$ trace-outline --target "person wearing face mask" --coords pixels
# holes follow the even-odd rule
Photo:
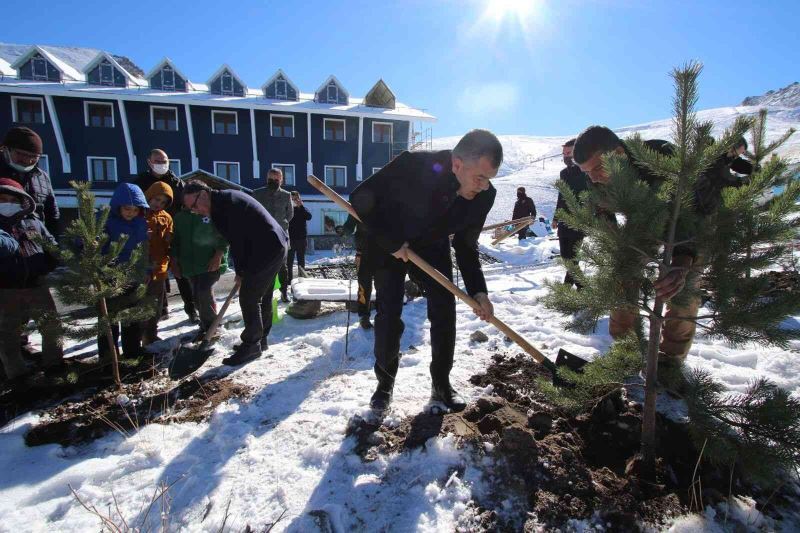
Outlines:
[[[173,217],[181,210],[181,201],[184,182],[175,176],[169,167],[169,159],[167,154],[163,149],[156,148],[151,150],[147,160],[147,170],[140,172],[133,183],[143,191],[147,191],[153,184],[160,182],[169,186],[173,193],[173,201],[166,210],[169,215]],[[200,323],[189,280],[175,277],[184,306],[184,310],[192,323]],[[167,298],[163,299],[162,318],[167,317]],[[165,281],[165,292],[170,293],[170,287],[168,277]]]
[[[564,260],[573,261],[576,255],[576,250],[580,245],[584,237],[583,233],[557,221],[557,213],[559,209],[567,210],[567,205],[563,195],[559,192],[556,208],[556,213],[553,218],[553,227],[556,228],[559,241],[560,255]],[[575,140],[573,137],[562,146],[562,157],[566,167],[560,171],[560,181],[566,183],[576,197],[589,187],[589,179],[573,161],[573,153]],[[571,273],[567,272],[563,283],[570,286],[574,285],[580,289],[580,285],[574,278]]]
[[[34,215],[42,222],[52,236],[58,240],[61,232],[61,225],[60,214],[50,179],[47,173],[38,166],[38,162],[43,151],[43,144],[39,134],[26,127],[14,127],[9,129],[0,145],[0,176],[5,176],[19,183],[35,203]],[[22,351],[29,356],[33,355],[36,351],[28,341],[27,335],[21,335],[20,342]],[[41,288],[41,298],[50,300],[51,304],[55,305],[49,292],[46,288]]]
[[[47,290],[42,291],[42,278],[57,266],[56,259],[45,250],[37,239],[55,244],[55,240],[40,220],[33,215],[36,205],[32,197],[26,193],[20,184],[8,178],[0,178],[0,359],[7,378],[12,379],[20,378],[31,371],[21,356],[20,335],[30,319],[35,319],[46,312],[55,313],[55,305]],[[50,330],[42,329],[43,346],[42,363],[46,368],[60,365],[63,360],[63,353],[56,336]]]
[[[289,234],[289,226],[294,214],[293,204],[290,193],[281,187],[283,180],[282,170],[273,168],[269,170],[267,177],[267,187],[256,189],[253,194],[254,198],[259,202],[280,225],[287,234]],[[288,277],[287,266],[283,265],[278,274],[278,279],[280,283],[281,299],[284,302],[288,302]]]
[[[512,220],[514,220],[530,216],[535,220],[536,214],[536,209],[535,204],[531,198],[526,195],[526,191],[524,187],[518,187],[517,192],[517,200],[515,203],[512,216]],[[528,233],[528,228],[526,227],[518,232],[518,237],[520,241],[526,238]]]

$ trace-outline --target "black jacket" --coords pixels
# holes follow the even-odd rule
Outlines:
[[[589,188],[589,180],[587,175],[581,171],[578,165],[570,165],[561,170],[559,179],[567,184],[576,197]],[[559,222],[557,231],[559,235],[570,235],[576,238],[583,237],[582,233],[569,227],[560,221]],[[559,191],[556,208],[556,213],[558,209],[568,210],[567,204],[562,195]]]
[[[252,275],[267,267],[277,254],[286,254],[288,236],[277,222],[259,202],[243,192],[230,190],[211,191],[211,218],[214,225],[222,236],[230,245],[230,253],[233,258],[236,275]]]
[[[514,220],[529,216],[536,217],[536,209],[535,204],[531,198],[526,195],[525,197],[516,201],[513,209],[512,218]]]
[[[182,194],[184,185],[183,181],[176,177],[172,170],[168,170],[164,175],[158,177],[153,176],[151,172],[148,170],[139,173],[133,183],[141,188],[143,192],[146,192],[150,186],[157,182],[164,182],[172,188],[173,194],[173,200],[169,207],[165,210],[173,216],[182,209]]]
[[[50,179],[47,173],[37,167],[26,173],[20,172],[9,166],[3,157],[0,157],[0,176],[12,179],[22,185],[26,193],[32,197],[36,205],[35,210],[35,216],[44,223],[45,227],[52,236],[58,238],[61,232],[60,212],[56,202],[55,196]]]
[[[487,291],[479,260],[477,240],[497,193],[493,186],[477,195],[473,200],[467,200],[457,195],[459,185],[451,167],[451,150],[437,152],[404,152],[358,186],[350,195],[350,202],[369,230],[368,244],[369,254],[377,253],[390,254],[398,250],[406,240],[412,249],[445,242],[453,234],[452,245],[469,295]]]
[[[307,238],[307,221],[312,220],[312,214],[306,209],[304,205],[298,207],[294,207],[294,212],[293,216],[289,222],[288,227],[289,237],[291,241],[304,240]]]
[[[744,182],[742,178],[735,176],[732,172],[746,176],[750,175],[753,171],[753,164],[740,157],[733,157],[723,153],[696,181],[695,192],[695,202],[697,213],[704,215],[710,215],[717,210],[721,202],[722,189],[726,187],[740,187]]]

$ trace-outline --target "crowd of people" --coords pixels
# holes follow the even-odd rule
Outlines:
[[[148,155],[147,170],[114,190],[105,230],[111,242],[128,235],[117,262],[128,262],[135,247],[146,245],[149,263],[146,298],[156,301],[161,312],[146,322],[113,327],[113,343],[120,337],[124,357],[137,357],[145,345],[159,341],[158,320],[167,314],[166,295],[170,290],[169,271],[175,280],[189,319],[198,325],[197,340],[206,335],[217,313],[213,288],[232,262],[240,289],[239,301],[244,321],[241,342],[222,363],[240,366],[267,351],[272,318],[272,295],[277,277],[285,302],[295,260],[301,272],[305,267],[307,223],[312,216],[297,193],[284,190],[281,170],[269,170],[266,186],[250,195],[236,190],[215,190],[202,181],[183,182],[169,170],[168,153],[156,148]],[[373,329],[370,319],[372,284],[377,295],[374,328],[376,389],[369,403],[374,410],[385,410],[391,402],[398,368],[405,278],[411,249],[450,280],[453,276],[451,246],[468,294],[478,303],[477,315],[486,321],[494,315],[478,255],[478,238],[497,193],[491,183],[503,160],[503,147],[492,132],[475,129],[464,136],[453,149],[434,152],[404,152],[355,188],[349,198],[360,222],[351,216],[344,225],[344,232],[355,234],[360,326]],[[33,349],[23,331],[30,320],[57,309],[44,277],[58,265],[42,245],[42,241],[58,242],[61,228],[59,210],[48,175],[36,165],[42,152],[42,140],[30,129],[16,126],[7,132],[0,149],[0,358],[7,378],[15,380],[31,372],[30,356]],[[448,380],[454,357],[456,318],[454,295],[428,276],[414,271],[426,296],[430,323],[432,399],[455,411],[466,405]],[[632,158],[625,145],[609,128],[593,125],[561,147],[565,166],[559,177],[577,196],[590,187],[601,187],[609,181],[601,157],[612,151]],[[697,187],[695,207],[700,215],[716,210],[721,187],[736,185],[735,173],[748,174],[752,169],[739,157],[746,148],[744,141],[714,165]],[[691,345],[699,302],[693,300],[684,306],[670,305],[663,332],[662,355],[670,361],[681,361]],[[668,300],[683,288],[688,267],[699,261],[691,248],[677,249],[672,264],[680,267],[655,283],[658,295]],[[562,259],[573,262],[584,235],[554,217],[557,230]],[[43,331],[40,363],[47,369],[62,364],[63,354],[58,340],[51,331]],[[633,327],[634,312],[621,308],[611,313],[610,334],[619,338]],[[512,218],[536,217],[536,205],[520,186]],[[109,309],[119,310],[140,305],[139,292],[133,287],[108,302]],[[650,148],[668,154],[672,146],[664,141],[647,141]],[[101,361],[110,355],[106,336],[97,339]],[[568,272],[563,282],[581,289],[580,283]],[[556,208],[568,209],[561,193]],[[657,179],[642,171],[645,182]]]

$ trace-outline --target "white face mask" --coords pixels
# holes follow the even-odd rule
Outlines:
[[[166,174],[169,169],[169,165],[167,164],[151,164],[151,168],[153,172],[157,175],[162,175]]]
[[[11,217],[17,214],[22,211],[22,207],[18,204],[14,203],[0,203],[0,216]]]
[[[6,149],[3,152],[4,158],[7,164],[16,171],[26,173],[31,171],[35,167],[35,163],[29,166],[23,166],[13,162],[9,153]]]

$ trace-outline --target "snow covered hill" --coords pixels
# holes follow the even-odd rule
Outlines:
[[[563,166],[560,156],[544,160],[540,159],[560,154],[562,144],[573,136],[549,137],[514,135],[499,135],[504,148],[504,160],[497,178],[493,182],[498,192],[494,207],[488,218],[491,223],[510,219],[516,197],[515,188],[523,185],[536,204],[538,214],[551,218],[555,207],[557,192],[553,184]],[[762,106],[769,110],[768,131],[768,140],[775,139],[792,127],[800,130],[800,84],[795,83],[783,89],[767,92],[764,96],[746,98],[741,106],[725,107],[699,111],[698,119],[715,123],[713,134],[717,137],[741,115],[756,115]],[[623,138],[639,132],[645,139],[671,139],[671,118],[651,122],[614,129]],[[800,163],[800,133],[796,133],[777,152],[793,163]],[[448,149],[453,147],[461,137],[442,137],[434,140],[434,149]]]

